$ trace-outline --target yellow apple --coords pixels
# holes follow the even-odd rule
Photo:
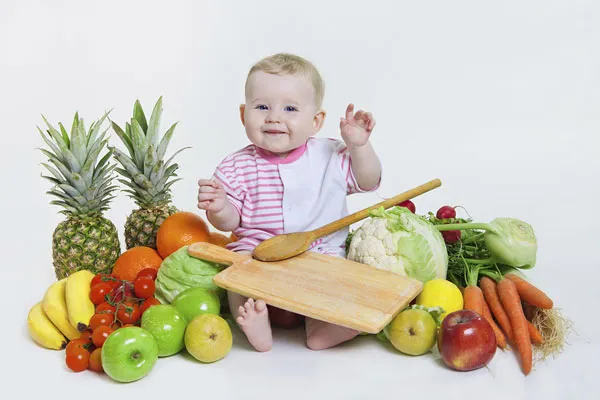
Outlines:
[[[186,329],[184,339],[186,350],[197,360],[205,363],[209,363],[217,361],[223,358],[228,354],[232,347],[232,332],[227,322],[221,316],[214,314],[200,314],[190,321]]]

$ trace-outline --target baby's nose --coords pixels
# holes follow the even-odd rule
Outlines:
[[[267,121],[270,122],[280,122],[280,115],[278,111],[274,110],[270,110],[270,111],[267,115]]]

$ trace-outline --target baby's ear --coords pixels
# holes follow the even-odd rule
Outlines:
[[[245,104],[241,104],[239,107],[240,113],[240,118],[243,125],[245,126],[245,118],[244,114],[245,110]]]
[[[321,110],[314,116],[313,121],[313,126],[316,134],[322,127],[326,116],[326,112],[323,110]]]

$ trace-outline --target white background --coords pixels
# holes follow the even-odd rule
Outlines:
[[[585,1],[304,1],[5,1],[0,1],[0,105],[2,137],[2,304],[2,389],[6,393],[95,398],[119,396],[270,399],[275,398],[361,399],[431,395],[437,398],[567,398],[591,398],[599,383],[594,371],[599,355],[598,315],[600,167],[600,3]],[[125,386],[92,373],[73,374],[65,368],[63,353],[40,349],[28,338],[25,321],[28,308],[39,300],[54,277],[51,256],[51,234],[62,218],[45,193],[50,184],[41,178],[42,142],[35,126],[43,127],[42,115],[70,126],[75,110],[90,123],[112,107],[111,117],[124,126],[138,97],[149,114],[158,96],[164,95],[163,130],[179,120],[168,154],[183,146],[193,146],[178,156],[180,181],[173,187],[174,203],[183,210],[195,211],[197,178],[209,176],[223,156],[248,144],[238,116],[247,69],[260,58],[283,50],[310,58],[320,69],[327,84],[325,102],[328,117],[320,136],[339,137],[338,122],[349,101],[373,113],[378,123],[371,139],[384,165],[386,176],[379,192],[349,197],[352,212],[429,180],[440,177],[443,187],[414,200],[421,214],[445,204],[462,205],[480,222],[507,215],[533,224],[539,241],[538,265],[528,274],[576,324],[564,353],[537,366],[529,376],[523,377],[514,354],[498,352],[488,368],[462,374],[445,369],[432,355],[412,359],[387,349],[368,336],[331,350],[314,353],[304,347],[302,332],[276,332],[274,349],[265,355],[252,352],[237,332],[232,352],[221,362],[204,366],[182,355],[160,360],[147,378]],[[121,192],[106,214],[120,231],[134,203]]]

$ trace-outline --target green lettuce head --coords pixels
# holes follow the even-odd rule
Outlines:
[[[198,287],[213,290],[219,297],[222,302],[226,300],[226,291],[213,283],[213,277],[227,266],[196,258],[188,254],[188,246],[184,246],[164,259],[158,271],[156,282],[155,296],[162,304],[170,304],[179,293],[189,288]]]
[[[371,211],[370,216],[352,235],[347,255],[348,259],[419,280],[423,283],[435,278],[446,278],[448,263],[448,256],[447,249],[441,234],[429,221],[404,207],[395,206],[387,210],[382,208]]]

